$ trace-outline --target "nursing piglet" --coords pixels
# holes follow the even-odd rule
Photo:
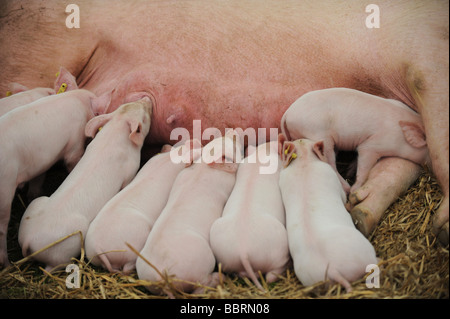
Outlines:
[[[179,172],[186,166],[185,162],[190,162],[190,150],[186,144],[173,149],[170,145],[166,145],[162,148],[161,153],[154,156],[140,169],[133,181],[129,184],[108,202],[92,222],[87,233],[85,243],[86,255],[94,265],[100,265],[112,272],[122,271],[126,275],[135,268],[137,255],[128,248],[126,243],[128,243],[138,251],[142,249],[156,220],[165,206],[174,181]],[[183,160],[177,163],[171,160],[170,151],[182,153]],[[201,145],[198,140],[199,152]]]
[[[328,163],[336,170],[335,159],[335,149],[347,151],[356,150],[358,154],[357,172],[355,184],[350,188],[352,192],[360,187],[367,179],[370,170],[381,157],[395,156],[409,160],[421,165],[429,161],[427,145],[424,130],[420,116],[401,102],[372,95],[356,90],[344,88],[332,88],[321,90],[313,91],[303,95],[289,107],[282,117],[281,126],[283,134],[290,140],[295,140],[301,138],[324,142],[324,153]],[[341,181],[347,193],[350,189],[348,183],[339,175]]]
[[[325,158],[323,141],[315,142],[303,139],[292,142],[288,141],[284,142],[281,154],[284,168],[281,170],[279,183],[286,212],[286,225],[289,243],[289,248],[297,277],[306,286],[329,279],[344,286],[348,292],[352,290],[350,282],[360,279],[365,273],[366,267],[370,264],[378,264],[374,249],[368,240],[355,228],[350,215],[345,208],[346,196],[338,177],[330,165],[324,162]]]
[[[209,237],[211,226],[221,215],[225,204],[231,192],[235,182],[235,176],[238,164],[234,161],[235,148],[240,155],[240,141],[233,142],[234,133],[230,133],[223,137],[214,139],[203,148],[200,162],[194,157],[194,163],[180,172],[177,177],[171,190],[167,204],[155,224],[140,254],[159,270],[161,274],[173,275],[181,281],[172,281],[176,288],[186,292],[203,290],[190,283],[198,283],[214,287],[218,282],[218,273],[213,273],[216,261],[210,246]],[[159,281],[163,279],[158,272],[142,259],[138,257],[136,265],[137,274],[140,279],[152,281]],[[154,293],[162,292],[156,287],[151,285],[146,287]],[[210,152],[214,153],[211,159]]]
[[[44,97],[77,89],[79,88],[76,82],[76,78],[66,69],[61,66],[54,84],[54,88],[43,88],[41,87],[29,89],[25,86],[18,83],[11,83],[9,92],[11,95],[4,98],[0,99],[0,116],[1,116],[16,108],[33,102]],[[91,102],[91,107],[94,102],[98,102],[98,97]]]
[[[10,214],[11,205],[17,186],[30,180],[42,174],[58,161],[63,158],[69,170],[73,168],[83,154],[85,146],[85,125],[93,116],[91,109],[91,102],[96,96],[87,90],[75,90],[62,94],[48,96],[13,110],[0,117],[0,227],[0,265],[8,263],[6,249],[6,235]]]
[[[91,137],[95,137],[89,144],[84,155],[77,165],[56,191],[49,197],[40,197],[36,199],[29,205],[22,218],[19,230],[19,243],[22,248],[23,255],[27,256],[48,245],[70,234],[79,231],[85,236],[90,223],[106,203],[132,180],[139,168],[141,147],[150,127],[151,102],[147,97],[141,100],[123,105],[112,113],[95,117],[86,124],[85,135]],[[81,244],[79,236],[73,236],[37,254],[33,258],[46,264],[48,269],[69,262],[71,258],[80,254]]]
[[[222,264],[223,272],[236,272],[243,276],[250,277],[257,287],[263,289],[254,272],[260,271],[267,274],[265,279],[269,283],[275,281],[278,275],[285,270],[290,259],[287,235],[285,224],[285,213],[278,182],[281,165],[278,156],[278,142],[274,141],[260,145],[256,150],[251,145],[247,149],[253,149],[239,166],[236,175],[236,182],[232,192],[225,206],[222,217],[215,221],[211,228],[210,235],[210,243],[218,263]]]
[[[21,85],[16,83],[11,83],[11,91],[12,95],[0,99],[0,117],[5,114],[14,109],[20,106],[28,104],[33,102],[39,99],[50,95],[55,94],[55,90],[51,88],[39,88],[29,89]]]

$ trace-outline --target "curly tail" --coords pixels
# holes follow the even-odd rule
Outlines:
[[[247,275],[260,290],[265,291],[265,290],[260,283],[253,269],[249,260],[248,255],[247,253],[241,252],[240,257],[242,265]]]
[[[340,284],[346,289],[347,293],[351,292],[352,291],[352,287],[348,280],[337,270],[334,268],[329,268],[327,272],[327,275],[328,279],[329,279],[339,284]]]

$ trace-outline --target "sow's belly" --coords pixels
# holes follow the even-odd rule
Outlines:
[[[285,111],[305,90],[300,87],[282,87],[274,88],[273,84],[270,90],[257,89],[242,85],[238,85],[232,88],[217,87],[213,88],[208,88],[206,93],[204,87],[198,87],[194,84],[183,90],[186,93],[184,97],[167,95],[156,100],[156,111],[154,115],[148,141],[152,142],[173,144],[175,140],[191,138],[199,138],[205,144],[212,139],[224,134],[226,129],[238,129],[247,136],[245,143],[254,145],[271,140],[276,140],[278,135],[281,117]]]
[[[337,15],[334,9],[327,6],[317,6],[318,12],[290,8],[297,2],[290,2],[290,6],[281,6],[275,10],[269,6],[252,6],[243,10],[217,2],[210,6],[200,2],[191,2],[187,9],[180,1],[146,11],[146,19],[132,19],[141,23],[140,28],[133,28],[127,24],[107,37],[94,52],[77,80],[80,86],[91,90],[98,95],[113,90],[112,99],[113,106],[108,108],[108,113],[119,106],[127,94],[144,91],[153,94],[156,106],[153,111],[152,125],[148,140],[157,143],[170,143],[170,134],[174,128],[186,128],[193,135],[193,120],[202,120],[202,129],[217,128],[223,133],[225,128],[267,128],[278,128],[283,113],[295,100],[308,91],[332,87],[350,87],[381,95],[388,94],[382,85],[372,82],[371,78],[380,79],[379,71],[374,65],[371,54],[359,54],[361,48],[366,48],[371,40],[366,34],[368,29],[359,27],[367,17],[364,5],[358,6],[351,13],[351,17]],[[345,20],[352,23],[348,28],[363,33],[349,36],[329,24],[341,26]],[[327,21],[325,30],[321,24],[312,28],[310,16],[316,16]],[[129,76],[131,72],[137,72],[135,77]],[[107,61],[111,63],[95,63],[99,61]],[[364,58],[370,61],[367,67]],[[266,140],[271,135],[266,131]]]

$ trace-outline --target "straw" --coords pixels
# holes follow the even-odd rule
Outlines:
[[[165,273],[159,272],[162,280],[158,282],[149,282],[139,279],[135,273],[124,275],[117,273],[110,273],[99,267],[93,266],[84,257],[84,247],[80,252],[81,258],[71,260],[79,268],[80,288],[66,288],[66,279],[69,274],[64,269],[46,272],[39,263],[32,261],[32,257],[39,252],[25,258],[21,258],[21,251],[17,241],[17,233],[21,215],[25,209],[19,198],[15,199],[13,215],[9,231],[9,255],[16,260],[11,266],[0,271],[0,298],[40,298],[137,299],[188,298],[214,299],[219,298],[264,298],[282,299],[311,298],[351,299],[382,298],[449,298],[449,260],[448,247],[443,247],[436,239],[431,230],[433,217],[442,199],[442,194],[434,177],[429,172],[424,171],[406,193],[393,204],[389,208],[369,238],[377,253],[379,270],[380,288],[367,288],[366,279],[369,274],[352,284],[352,291],[348,294],[342,286],[322,282],[308,287],[303,286],[296,277],[292,267],[288,268],[275,283],[268,284],[260,273],[260,280],[266,291],[261,291],[248,279],[243,279],[231,274],[222,273],[221,265],[216,266],[220,276],[219,285],[213,288],[197,285],[205,289],[202,293],[190,294],[179,291],[174,284],[178,279]],[[151,284],[160,287],[163,292],[161,295],[153,295],[144,287]],[[129,244],[130,249],[152,267],[151,261],[144,258]],[[78,233],[73,233],[41,250],[46,249]]]

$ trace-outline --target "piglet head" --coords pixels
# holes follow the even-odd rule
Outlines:
[[[152,103],[148,97],[145,97],[135,102],[125,104],[124,106],[130,105],[129,109],[125,111],[124,109],[118,108],[119,114],[124,114],[128,123],[130,127],[130,134],[129,136],[131,141],[138,146],[142,146],[145,139],[149,131],[150,127],[150,119],[152,111]]]
[[[152,109],[152,105],[150,100],[147,96],[140,100],[122,105],[122,106],[112,113],[99,115],[90,120],[86,125],[85,132],[86,136],[94,138],[98,131],[110,121],[115,120],[124,121],[128,124],[130,131],[129,139],[137,146],[142,146],[146,136],[148,134],[150,127],[150,120]]]
[[[295,141],[283,141],[283,145],[281,149],[281,153],[280,155],[283,165],[283,167],[287,167],[294,159],[301,158],[307,160],[318,160],[322,161],[327,162],[324,152],[324,142],[322,141],[314,142],[310,140],[304,139],[300,139]]]
[[[296,158],[297,156],[295,143],[293,141],[289,141],[286,136],[285,134],[281,133],[278,136],[278,153],[281,159],[282,163],[282,165],[284,168],[288,166],[292,160]]]
[[[294,160],[298,157],[297,153],[299,152],[295,149],[297,149],[296,144],[294,141],[285,141],[281,149],[281,158],[283,166],[284,167],[286,167],[290,164],[292,160]]]
[[[205,147],[202,153],[202,158],[210,167],[220,169],[231,173],[235,173],[237,169],[238,165],[237,163],[241,162],[243,153],[242,147],[240,141],[240,137],[236,131],[232,130],[228,130],[225,135],[225,136],[217,138],[208,143]]]

